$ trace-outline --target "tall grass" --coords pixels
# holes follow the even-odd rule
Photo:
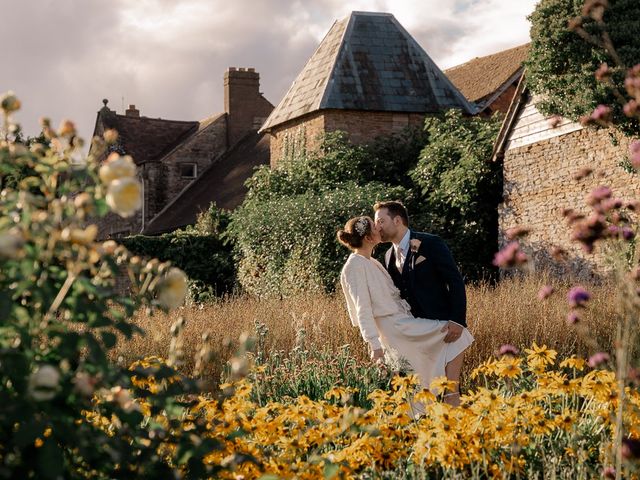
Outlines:
[[[329,351],[338,352],[342,346],[349,344],[351,354],[360,362],[368,362],[368,352],[357,328],[353,327],[348,318],[342,295],[339,291],[336,295],[304,295],[286,299],[262,299],[240,296],[226,298],[203,306],[187,306],[168,314],[147,315],[141,311],[135,317],[133,321],[147,333],[120,344],[116,355],[121,362],[129,363],[149,355],[167,357],[171,340],[170,327],[181,315],[186,320],[182,338],[185,363],[182,368],[187,372],[192,371],[194,358],[203,343],[202,335],[209,332],[209,341],[216,358],[204,373],[211,378],[219,380],[227,359],[235,352],[241,332],[254,333],[256,321],[268,328],[261,349],[265,355],[287,355],[296,345],[296,339],[304,329],[304,348],[312,352]],[[497,286],[485,284],[468,287],[468,327],[477,340],[466,353],[463,374],[467,372],[489,358],[506,342],[524,349],[533,343],[544,344],[558,351],[560,357],[574,354],[586,356],[601,348],[610,351],[615,334],[616,314],[616,297],[612,285],[586,286],[593,294],[579,326],[569,326],[566,321],[568,309],[566,294],[570,285],[541,276],[527,276],[502,280]],[[537,293],[542,286],[550,283],[555,287],[555,293],[543,302],[537,298]],[[581,330],[589,334],[578,335]]]

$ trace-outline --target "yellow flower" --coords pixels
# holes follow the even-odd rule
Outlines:
[[[574,369],[580,371],[584,370],[586,363],[584,359],[576,357],[575,355],[570,356],[572,357],[567,358],[560,363],[560,367],[565,368],[569,368]]]
[[[561,414],[557,415],[554,420],[556,425],[563,430],[568,431],[577,420],[577,413],[569,409],[564,409]]]
[[[185,299],[187,292],[187,277],[183,271],[173,266],[162,279],[158,286],[158,302],[167,309],[173,309],[182,305]]]
[[[534,342],[531,349],[525,349],[525,351],[528,355],[527,356],[527,360],[530,365],[535,369],[544,369],[545,366],[553,364],[557,355],[556,351],[548,348],[546,345],[539,346]]]
[[[109,184],[106,199],[107,203],[114,212],[125,218],[133,215],[142,205],[141,190],[141,186],[137,179],[129,177],[115,179]]]
[[[504,356],[496,365],[496,372],[498,376],[506,378],[514,378],[521,375],[522,371],[520,367],[521,359],[508,356]]]
[[[436,392],[439,394],[443,394],[447,392],[457,392],[458,382],[452,381],[443,376],[439,376],[441,377],[437,377],[431,382],[430,387],[431,390]]]
[[[105,185],[109,185],[112,181],[124,178],[131,178],[136,176],[136,167],[131,156],[121,156],[114,152],[107,159],[99,169],[99,176],[101,180]]]

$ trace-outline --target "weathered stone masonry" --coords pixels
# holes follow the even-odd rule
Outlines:
[[[506,230],[517,225],[532,228],[531,234],[522,242],[533,256],[532,262],[535,269],[550,269],[559,273],[571,273],[581,277],[591,276],[592,271],[605,272],[607,268],[602,250],[596,247],[594,254],[586,254],[578,244],[570,241],[571,231],[562,215],[563,209],[570,208],[583,213],[591,212],[585,200],[589,192],[599,185],[606,185],[612,188],[615,196],[627,200],[638,198],[640,193],[640,179],[637,174],[628,173],[621,164],[626,158],[630,139],[616,134],[618,145],[614,145],[609,131],[603,130],[581,129],[573,132],[506,151],[504,157],[504,197],[500,209],[499,224],[503,245],[506,241],[503,235]],[[554,244],[569,251],[570,261],[566,265],[550,259],[549,251]],[[574,175],[585,167],[592,168],[595,173],[580,181],[573,180]]]

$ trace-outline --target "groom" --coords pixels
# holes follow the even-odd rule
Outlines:
[[[436,235],[411,231],[408,227],[409,220],[406,208],[402,203],[395,201],[379,202],[374,205],[375,223],[380,231],[382,241],[393,243],[385,255],[385,266],[402,296],[410,305],[414,317],[449,321],[443,329],[447,331],[444,341],[448,343],[457,340],[466,326],[466,297],[464,281],[446,244]]]

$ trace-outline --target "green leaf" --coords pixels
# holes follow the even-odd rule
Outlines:
[[[327,480],[333,479],[338,473],[340,468],[338,464],[336,464],[329,462],[325,462],[323,472],[324,479]]]
[[[116,345],[117,341],[117,337],[114,333],[105,331],[102,331],[100,334],[102,340],[106,348],[110,349],[112,348]]]
[[[55,479],[62,478],[64,471],[64,459],[61,449],[53,438],[49,437],[49,438],[44,439],[44,443],[37,451],[37,469],[41,477],[39,478],[48,479]]]

